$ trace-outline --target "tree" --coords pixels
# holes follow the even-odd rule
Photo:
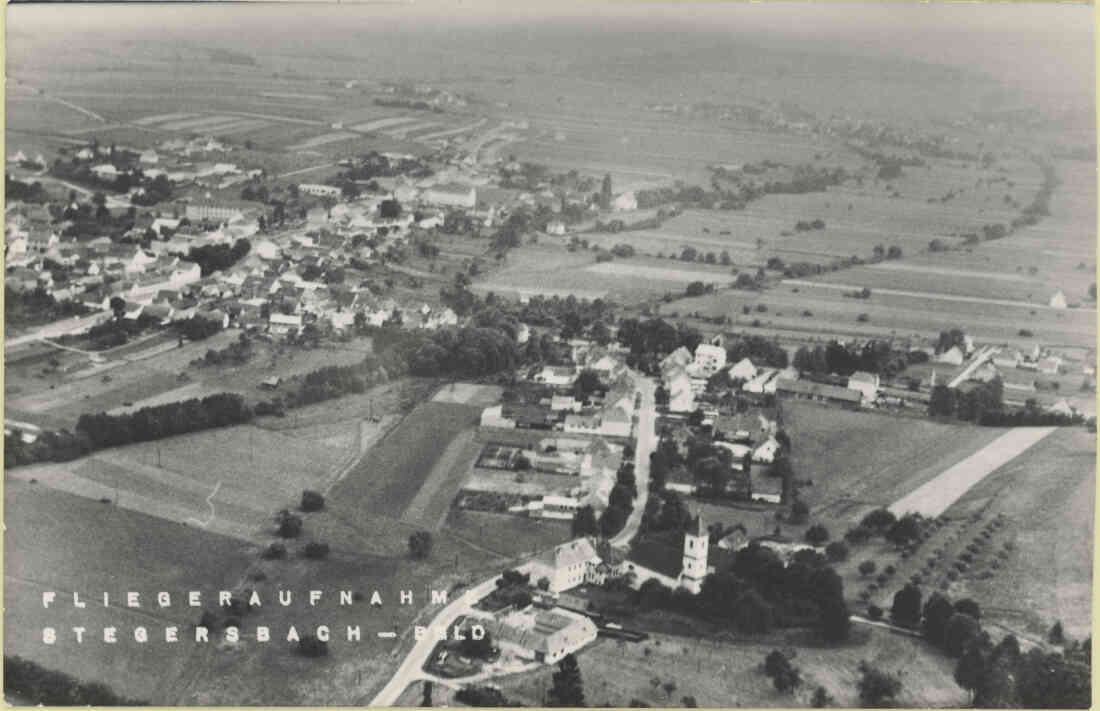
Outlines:
[[[433,540],[429,531],[418,531],[409,536],[408,542],[408,547],[411,556],[416,559],[424,559],[429,556],[433,545]]]
[[[379,214],[382,219],[395,219],[401,216],[402,211],[402,207],[399,201],[391,198],[382,201],[379,205]]]
[[[948,620],[944,634],[944,649],[951,657],[960,657],[965,650],[967,645],[981,633],[980,623],[971,616],[964,613],[956,613]]]
[[[938,592],[934,592],[925,603],[923,611],[923,628],[925,637],[932,643],[938,646],[943,646],[948,622],[956,611],[948,599]]]
[[[772,679],[775,689],[781,693],[792,693],[801,683],[800,672],[780,650],[772,650],[765,659],[764,667],[766,676]]]
[[[316,560],[321,560],[327,558],[330,552],[330,547],[328,544],[319,542],[309,542],[304,549],[304,556],[309,559]]]
[[[602,389],[602,386],[599,374],[594,370],[585,368],[579,372],[573,384],[573,394],[576,399],[583,401],[587,400],[590,395]]]
[[[819,628],[822,636],[826,641],[839,642],[847,639],[850,629],[850,614],[846,603],[842,596],[832,596],[818,601],[820,609],[819,618]]]
[[[606,210],[610,208],[612,192],[612,183],[610,174],[605,174],[602,182],[599,196],[599,200],[601,209]]]
[[[849,552],[848,546],[842,541],[835,541],[830,543],[826,547],[825,552],[830,561],[835,562],[840,562],[845,560],[848,558]]]
[[[665,692],[667,697],[671,698],[672,693],[677,689],[677,684],[673,681],[670,680],[665,682],[662,687]]]
[[[878,669],[867,662],[862,660],[859,667],[861,674],[858,684],[861,706],[867,708],[880,708],[891,706],[902,687],[900,680],[895,676]]]
[[[1056,621],[1051,628],[1048,634],[1048,640],[1051,644],[1060,645],[1064,644],[1065,640],[1063,628],[1061,621]]]
[[[921,593],[919,588],[912,584],[908,584],[894,595],[891,611],[891,618],[895,624],[908,627],[913,627],[919,624],[921,619]]]
[[[592,505],[586,505],[577,510],[573,517],[571,531],[573,538],[578,537],[596,535],[599,533],[599,529],[597,519]]]
[[[118,296],[112,296],[109,301],[110,308],[116,320],[121,320],[125,314],[126,308],[126,303],[124,299]]]
[[[880,532],[886,530],[896,522],[896,516],[887,509],[881,508],[869,512],[861,521],[860,525]]]
[[[885,538],[896,545],[903,546],[918,539],[922,533],[919,517],[915,514],[907,514],[887,530]]]
[[[817,708],[824,708],[829,706],[834,700],[823,686],[818,686],[815,690],[812,697],[811,702],[812,707]]]
[[[956,665],[954,672],[954,677],[959,686],[970,692],[972,701],[986,679],[991,661],[992,650],[986,639],[979,639],[968,644]]]
[[[283,538],[296,538],[300,535],[302,528],[302,520],[299,516],[295,515],[284,509],[277,515],[278,535]]]
[[[874,573],[877,568],[877,563],[873,560],[865,560],[859,564],[858,569],[859,573],[864,576],[868,576]]]
[[[585,705],[585,699],[581,675],[578,663],[574,655],[570,653],[559,662],[557,671],[552,676],[552,686],[548,693],[547,704],[552,707],[580,707]]]
[[[805,533],[805,539],[810,543],[816,546],[819,546],[829,539],[830,535],[826,527],[821,524],[815,524],[807,529]]]
[[[435,683],[430,680],[424,680],[422,687],[422,696],[421,707],[432,707],[432,696]]]
[[[966,598],[955,602],[954,607],[955,611],[967,614],[980,621],[981,617],[981,612],[980,605],[974,600],[970,598]]]
[[[751,589],[734,603],[734,621],[738,630],[745,634],[765,634],[773,628],[773,612],[771,607],[757,591]]]

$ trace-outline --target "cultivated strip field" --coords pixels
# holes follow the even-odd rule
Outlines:
[[[941,514],[972,487],[993,471],[1008,463],[1057,429],[1052,427],[1021,428],[1012,429],[896,502],[888,508],[897,515],[914,512],[926,517],[935,517]]]

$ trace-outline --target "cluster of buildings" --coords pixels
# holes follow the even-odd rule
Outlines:
[[[554,430],[572,434],[620,438],[631,438],[637,410],[637,398],[632,377],[628,374],[621,351],[616,348],[596,346],[580,340],[574,344],[572,365],[546,366],[530,375],[530,382],[544,386],[551,395],[537,399],[508,402],[486,408],[481,415],[481,425],[486,427]],[[576,398],[573,387],[578,375],[585,370],[597,372],[603,388],[582,401]]]

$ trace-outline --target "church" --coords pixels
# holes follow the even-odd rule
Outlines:
[[[650,579],[656,579],[664,585],[673,589],[683,587],[696,594],[700,592],[704,580],[708,573],[713,572],[714,566],[709,564],[710,551],[709,534],[701,518],[697,516],[692,519],[690,527],[683,535],[682,546],[678,548],[668,543],[654,540],[647,540],[634,543],[620,569],[623,575],[633,574],[634,586],[638,587]]]

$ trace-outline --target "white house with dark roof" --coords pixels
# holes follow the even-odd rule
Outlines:
[[[549,591],[557,593],[571,589],[584,583],[587,569],[600,563],[601,559],[591,541],[586,538],[579,538],[559,545],[548,551],[543,552],[531,562],[530,573],[533,582],[545,577],[549,582]]]

